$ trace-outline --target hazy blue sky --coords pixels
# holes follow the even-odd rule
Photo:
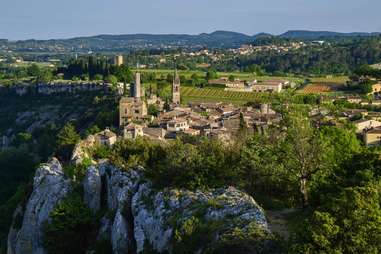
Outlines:
[[[54,38],[64,38],[83,35],[139,33],[186,33],[195,34],[217,30],[228,30],[252,34],[260,32],[268,32],[278,34],[291,29],[330,30],[346,32],[353,31],[381,31],[381,0],[140,0],[136,1],[128,0],[0,0],[0,38],[16,39],[37,38],[41,39]]]

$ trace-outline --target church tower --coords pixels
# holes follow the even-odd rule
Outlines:
[[[172,88],[172,103],[175,104],[180,105],[180,79],[177,70],[175,70],[174,78]]]

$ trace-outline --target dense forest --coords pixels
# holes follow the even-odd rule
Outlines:
[[[332,74],[349,74],[358,67],[364,64],[373,64],[381,61],[381,42],[379,38],[373,38],[369,39],[355,39],[344,42],[336,42],[320,47],[312,46],[290,51],[285,53],[269,52],[260,53],[248,56],[239,57],[227,63],[226,68],[232,65],[240,69],[255,64],[260,66],[268,72],[273,73],[316,74],[314,75]]]

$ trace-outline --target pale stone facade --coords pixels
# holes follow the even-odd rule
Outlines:
[[[180,79],[178,74],[176,70],[173,83],[172,88],[172,103],[178,105],[180,105],[180,99],[181,101],[180,94]]]
[[[123,65],[124,62],[123,57],[122,55],[116,55],[114,59],[114,64],[117,66]]]
[[[140,73],[136,73],[135,78],[135,82],[134,86],[133,97],[122,97],[119,102],[119,121],[120,127],[127,126],[130,121],[135,120],[140,120],[147,116],[147,107],[146,103],[142,97],[142,93],[140,77]]]

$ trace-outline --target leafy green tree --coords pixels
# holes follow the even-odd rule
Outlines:
[[[74,147],[76,144],[80,139],[80,137],[76,131],[74,126],[69,122],[60,130],[57,136],[57,153],[61,158],[65,160],[69,160]]]
[[[216,70],[212,69],[209,69],[206,74],[206,80],[208,80],[217,79],[218,77]]]
[[[36,82],[37,84],[42,83],[47,83],[53,80],[53,74],[50,70],[46,69],[42,71],[40,71],[40,72],[36,78]]]
[[[117,84],[118,80],[116,76],[115,75],[111,75],[111,74],[106,77],[106,82],[110,83],[114,85]]]
[[[372,92],[372,86],[371,82],[363,82],[365,83],[360,83],[358,87],[359,87],[361,93],[364,94],[368,94]]]
[[[157,107],[155,105],[151,104],[150,106],[149,104],[148,110],[148,114],[153,116],[157,117],[159,113],[159,111]]]
[[[229,76],[228,80],[232,82],[236,80],[235,79],[234,75],[229,75]]]
[[[169,83],[172,83],[174,78],[174,75],[170,73],[168,73],[166,77],[166,81]]]
[[[299,186],[299,191],[301,198],[302,207],[307,207],[309,203],[308,183],[315,174],[325,169],[325,149],[322,142],[317,136],[316,130],[312,128],[311,123],[307,116],[298,111],[294,111],[288,115],[288,124],[287,133],[282,146],[284,157],[285,166],[289,171],[291,179],[295,179]]]
[[[118,81],[125,83],[131,83],[133,80],[133,74],[129,68],[125,65],[120,65],[116,71],[115,75],[118,79]]]
[[[41,71],[38,65],[37,64],[33,64],[31,65],[27,68],[27,72],[29,76],[33,76],[35,77],[39,76]]]
[[[98,81],[103,80],[103,75],[101,74],[96,74],[93,79]]]
[[[89,208],[85,206],[79,194],[73,193],[60,203],[57,206],[50,214],[51,221],[46,223],[43,228],[43,243],[48,253],[64,254],[69,253],[85,253],[96,238],[97,230],[97,224],[94,216]]]
[[[314,212],[313,216],[306,226],[306,230],[299,235],[299,239],[304,239],[305,243],[293,245],[294,252],[303,253],[379,253],[381,249],[381,218],[380,195],[380,184],[378,183],[362,187],[353,187],[345,188],[340,192],[338,196],[333,197],[320,209]]]

